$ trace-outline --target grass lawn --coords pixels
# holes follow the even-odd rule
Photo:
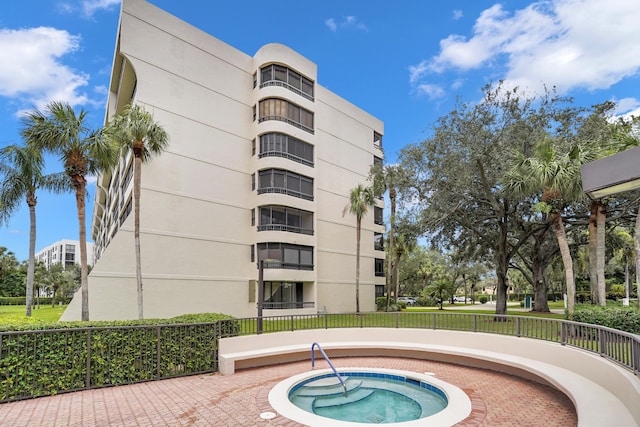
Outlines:
[[[52,307],[49,305],[42,305],[38,309],[36,305],[32,307],[32,314],[31,318],[25,316],[26,306],[22,305],[0,305],[0,324],[12,324],[36,322],[57,322],[66,308],[66,305]]]

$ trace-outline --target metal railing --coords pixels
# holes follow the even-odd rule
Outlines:
[[[218,338],[241,335],[252,335],[258,333],[258,317],[227,320],[210,323],[99,327],[0,332],[0,402],[4,402],[65,392],[211,372],[217,371]],[[489,333],[549,341],[594,353],[638,375],[640,371],[640,336],[605,327],[556,319],[521,316],[505,316],[490,314],[442,313],[432,312],[407,313],[375,313],[328,314],[322,313],[305,315],[295,314],[262,317],[263,333],[315,329],[384,327],[466,331],[472,333]]]
[[[311,365],[313,370],[315,363],[315,354],[314,350],[315,346],[319,350],[326,361],[329,365],[333,372],[336,376],[343,387],[345,396],[347,395],[347,388],[345,382],[342,377],[338,372],[318,342],[313,342],[311,348]]]

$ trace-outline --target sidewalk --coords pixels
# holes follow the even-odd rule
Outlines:
[[[0,426],[20,427],[155,426],[181,426],[249,427],[280,426],[296,427],[300,425],[279,415],[267,420],[260,415],[275,411],[268,403],[268,393],[275,384],[288,377],[311,370],[309,360],[258,368],[241,370],[233,375],[201,375],[70,393],[9,403],[0,404]],[[432,372],[440,379],[460,387],[472,400],[472,414],[457,426],[463,427],[492,427],[577,426],[576,412],[570,399],[557,390],[526,380],[497,372],[426,360],[391,357],[344,357],[333,359],[336,367],[364,367],[397,369],[418,372]],[[319,368],[326,367],[321,360]]]

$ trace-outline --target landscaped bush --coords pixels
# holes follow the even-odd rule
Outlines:
[[[568,319],[573,321],[604,326],[636,334],[640,334],[640,310],[634,307],[620,308],[610,308],[595,306],[592,307],[576,309],[573,314],[569,315]]]
[[[0,297],[0,305],[26,305],[26,297]],[[41,305],[51,305],[52,301],[52,297],[40,297],[39,301]],[[62,304],[69,304],[71,298],[60,298],[56,297],[55,303],[62,302]],[[37,304],[38,298],[33,298],[32,304],[35,305]]]
[[[239,324],[229,316],[218,314],[197,314],[168,319],[158,319],[106,322],[82,322],[38,323],[4,326],[0,329],[24,332],[3,334],[0,350],[0,401],[55,394],[60,392],[107,385],[115,385],[203,372],[210,372],[216,369],[215,351],[217,347],[217,333],[227,336],[239,333]]]
[[[488,297],[485,295],[481,295],[478,299],[478,301],[481,303],[479,304],[484,304],[488,302]]]

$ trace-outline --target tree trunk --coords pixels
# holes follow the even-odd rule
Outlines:
[[[140,156],[136,154],[134,157],[134,186],[133,190],[134,194],[134,230],[135,252],[136,272],[137,294],[138,318],[143,320],[143,288],[141,268],[140,230],[140,204],[141,182],[141,168],[142,160]]]
[[[496,272],[497,281],[496,288],[496,314],[501,315],[505,315],[507,312],[507,299],[508,279],[507,274],[509,265],[507,239],[507,234],[506,221],[509,219],[503,217],[503,221],[499,223],[500,231],[500,240],[496,246],[495,250]],[[503,212],[507,212],[505,208]]]
[[[567,293],[567,308],[569,313],[573,313],[575,309],[575,283],[574,279],[572,259],[569,246],[567,241],[564,227],[560,213],[554,212],[556,213],[552,213],[552,223],[556,236],[560,250],[562,260],[565,271],[565,277]]]
[[[88,281],[87,255],[86,238],[85,200],[86,182],[83,176],[72,177],[75,189],[77,209],[78,213],[79,229],[80,262],[81,266],[81,302],[82,300],[81,317],[82,321],[89,321]]]
[[[35,208],[37,201],[34,193],[27,194],[27,203],[29,208],[30,220],[29,249],[28,248],[29,255],[27,272],[26,295],[26,316],[28,317],[32,316],[33,293],[35,270],[35,255],[36,233],[36,217]]]
[[[546,281],[544,277],[544,273],[545,265],[539,257],[534,256],[532,267],[534,286],[534,302],[533,311],[540,312],[550,312],[548,304],[548,295]]]
[[[598,201],[597,218],[597,248],[596,246],[597,271],[598,304],[601,306],[606,306],[606,293],[605,270],[605,230],[606,212],[607,206]]]
[[[390,207],[391,211],[390,218],[389,246],[388,251],[388,270],[386,275],[387,291],[387,306],[386,311],[389,311],[391,289],[392,285],[392,274],[394,247],[395,217],[396,209],[396,193],[395,188],[389,188]],[[395,297],[397,298],[397,294]]]
[[[359,287],[360,265],[360,251],[361,229],[361,218],[357,216],[357,221],[356,238],[357,242],[356,251],[356,313],[360,313],[359,296]]]
[[[590,203],[590,211],[588,231],[588,247],[589,269],[591,303],[594,304],[599,304],[598,287],[598,255],[597,251],[598,243],[598,230],[597,232],[598,225],[597,216],[598,209],[597,202],[592,200]]]
[[[640,307],[640,206],[639,208],[636,219],[634,235],[635,251],[635,256],[636,278],[636,286],[638,306]]]

